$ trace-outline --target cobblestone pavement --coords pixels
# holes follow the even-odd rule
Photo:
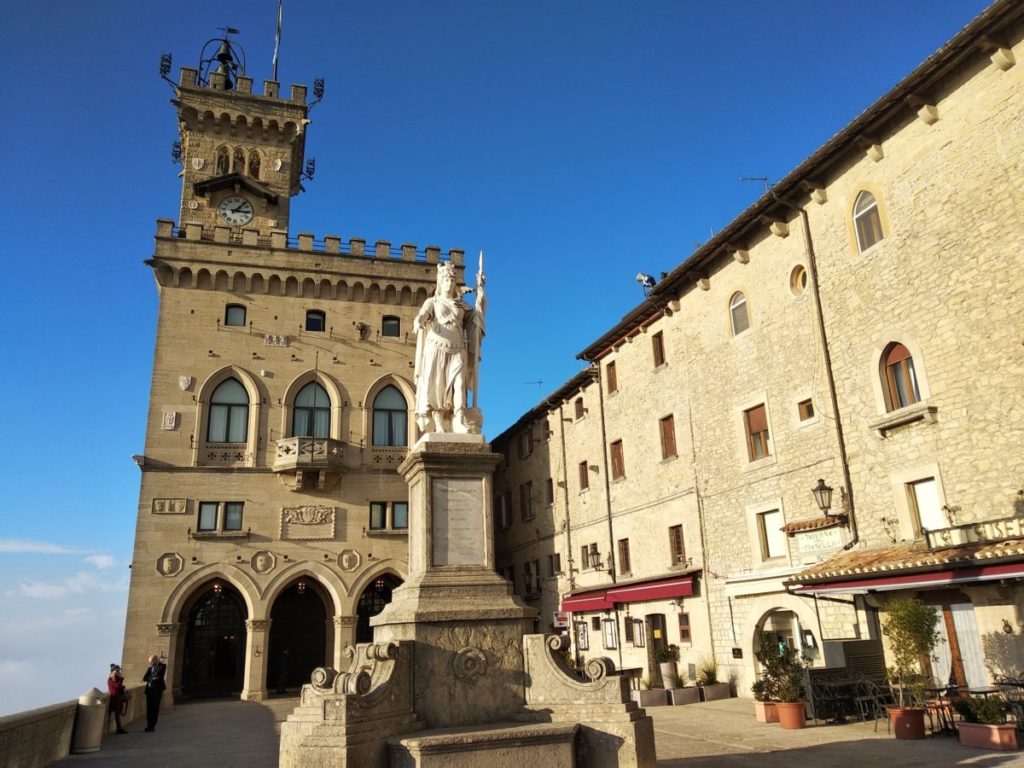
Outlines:
[[[659,707],[648,709],[654,720],[659,768],[774,768],[787,765],[796,768],[945,768],[955,766],[977,766],[983,768],[1024,768],[1024,752],[1008,753],[962,747],[950,736],[930,737],[917,742],[898,741],[886,732],[885,721],[879,721],[877,733],[871,722],[840,725],[812,725],[797,731],[784,731],[776,724],[757,724],[753,717],[753,703],[745,698],[675,707]],[[59,764],[65,768],[80,768],[91,765],[118,768],[198,768],[208,766],[271,768],[277,767],[280,723],[297,703],[295,698],[272,700],[264,704],[219,700],[183,704],[162,715],[155,733],[142,733],[143,723],[134,723],[127,735],[106,737],[101,752],[72,756]]]

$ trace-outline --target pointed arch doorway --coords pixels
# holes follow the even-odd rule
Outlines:
[[[375,578],[364,590],[359,599],[357,606],[356,643],[373,643],[373,629],[370,624],[370,619],[380,613],[386,605],[391,603],[393,592],[403,581],[391,573],[385,573]]]
[[[308,577],[301,577],[292,582],[279,593],[274,602],[270,614],[271,621],[268,646],[267,688],[272,693],[283,693],[290,689],[297,689],[309,681],[313,669],[330,663],[327,657],[329,627],[327,621],[330,599],[320,582]]]
[[[247,610],[241,594],[231,585],[221,580],[216,580],[199,587],[191,604],[183,612],[187,618],[182,662],[181,685],[182,694],[189,697],[238,695],[242,690],[245,662],[246,628]]]

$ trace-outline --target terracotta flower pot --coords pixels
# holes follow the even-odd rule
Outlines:
[[[778,721],[783,729],[799,729],[805,727],[805,702],[801,701],[795,702],[776,702],[775,705]]]
[[[897,739],[916,740],[925,738],[924,718],[925,710],[921,708],[909,708],[887,707],[890,718],[893,733]]]
[[[774,723],[779,722],[779,718],[776,706],[777,702],[765,701],[755,701],[755,714],[757,722],[764,723]]]
[[[1014,750],[1018,748],[1016,728],[1016,723],[1009,723],[994,725],[975,723],[960,722],[956,723],[958,730],[960,743],[966,746],[1000,750]]]

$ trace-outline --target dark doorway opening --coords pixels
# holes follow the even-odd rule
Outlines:
[[[327,664],[327,598],[320,583],[308,578],[300,578],[283,590],[276,598],[270,614],[271,622],[269,640],[268,675],[267,681],[268,689],[273,692],[282,693],[289,688],[300,688],[304,683],[308,683],[313,669]]]
[[[373,643],[373,629],[370,625],[370,618],[380,613],[386,605],[391,602],[394,589],[401,585],[402,581],[391,574],[382,574],[367,586],[360,597],[357,608],[356,643]]]
[[[241,692],[243,684],[247,610],[240,594],[228,584],[216,581],[200,592],[188,614],[182,668],[182,693],[186,696],[227,696]]]

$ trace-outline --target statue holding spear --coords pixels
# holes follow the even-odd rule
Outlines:
[[[421,432],[479,433],[482,423],[478,394],[479,368],[482,340],[485,329],[484,316],[486,309],[485,278],[481,251],[476,279],[476,306],[468,305],[461,297],[475,290],[456,286],[456,269],[450,262],[438,265],[435,295],[425,301],[414,321],[413,328],[417,335],[417,344],[414,377],[416,393],[415,419]],[[470,389],[473,393],[472,405],[467,401]]]

